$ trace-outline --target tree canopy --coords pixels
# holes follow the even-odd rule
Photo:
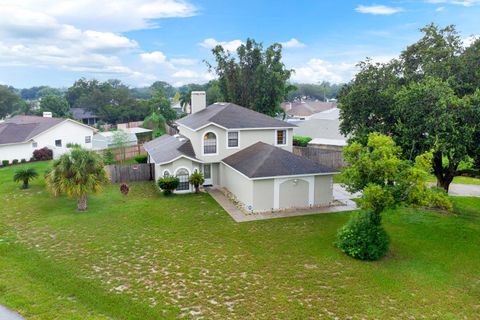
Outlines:
[[[12,113],[20,108],[22,104],[22,101],[18,95],[11,91],[8,87],[0,85],[0,119],[1,119]]]
[[[422,153],[433,150],[432,167],[437,178],[437,184],[447,190],[457,171],[459,164],[468,157],[480,159],[478,155],[479,149],[474,139],[480,137],[478,121],[474,121],[480,117],[480,106],[478,102],[480,77],[478,70],[480,58],[480,40],[475,41],[469,48],[464,48],[460,37],[453,26],[441,28],[431,24],[421,29],[424,34],[420,40],[406,48],[398,58],[386,63],[377,63],[367,60],[359,64],[360,71],[352,81],[341,89],[339,95],[341,123],[341,132],[358,141],[365,143],[369,133],[378,132],[391,136],[402,149],[404,158],[412,160]]]
[[[237,48],[236,54],[231,53],[220,45],[216,46],[212,51],[215,61],[215,65],[207,64],[210,70],[218,74],[219,88],[225,100],[254,110],[259,112],[273,116],[280,111],[280,103],[285,100],[289,91],[294,88],[288,82],[293,71],[286,69],[282,61],[282,46],[276,43],[264,50],[262,43],[258,43],[252,39],[247,39],[246,43]]]
[[[47,111],[52,112],[53,116],[56,117],[68,117],[72,114],[70,114],[70,109],[68,105],[68,103],[65,98],[64,98],[60,96],[50,95],[42,98],[40,102],[40,111],[42,112]]]

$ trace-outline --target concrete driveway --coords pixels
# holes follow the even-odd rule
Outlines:
[[[0,306],[0,319],[3,320],[24,320],[24,318],[22,317],[17,313],[1,305]]]
[[[480,185],[464,184],[451,184],[449,190],[449,195],[454,196],[479,197],[480,197]]]

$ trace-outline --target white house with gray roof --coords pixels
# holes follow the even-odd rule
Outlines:
[[[68,143],[77,144],[88,149],[92,148],[92,137],[94,133],[94,128],[70,119],[19,115],[6,120],[0,124],[0,160],[7,160],[11,162],[15,159],[20,161],[24,159],[28,161],[32,158],[34,150],[46,147],[53,150],[54,158],[68,151],[67,146]]]
[[[180,133],[174,136],[162,136],[143,145],[149,156],[149,162],[155,164],[155,178],[173,175],[180,179],[180,185],[176,192],[190,192],[194,189],[188,182],[189,175],[196,171],[201,171],[205,178],[205,185],[224,188],[234,195],[246,210],[255,212],[314,206],[329,205],[333,199],[333,176],[337,171],[292,153],[292,140],[294,125],[231,103],[216,103],[207,107],[204,92],[201,100],[202,93],[192,93],[192,110],[197,111],[176,121]]]

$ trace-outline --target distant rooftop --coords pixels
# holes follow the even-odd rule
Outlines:
[[[33,116],[27,116],[19,115],[6,120],[0,124],[0,144],[6,144],[26,142],[43,132],[66,120],[62,118],[52,118]]]
[[[215,103],[200,111],[185,117],[176,121],[179,124],[187,127],[196,130],[210,123],[214,123],[228,129],[259,128],[291,128],[296,126],[283,121],[273,118],[269,116],[232,103]]]

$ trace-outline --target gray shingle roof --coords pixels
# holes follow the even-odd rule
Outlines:
[[[232,103],[215,103],[200,111],[177,120],[177,123],[188,127],[195,130],[211,122],[219,125],[228,129],[257,128],[289,128],[296,127],[295,125],[282,121],[260,113],[237,105]]]
[[[19,143],[28,141],[39,134],[49,129],[66,120],[62,118],[48,118],[33,116],[23,116],[19,115],[6,120],[2,123],[0,123],[0,144],[4,144]]]
[[[180,135],[173,136],[167,135],[162,136],[144,144],[145,149],[155,163],[167,163],[181,156],[186,156],[190,158],[197,159],[192,145],[190,140]]]
[[[319,164],[313,161],[277,147],[261,142],[257,143],[238,152],[222,160],[226,164],[239,171],[250,178],[256,178],[280,176],[288,176],[308,174],[331,173],[337,173],[338,170]]]

